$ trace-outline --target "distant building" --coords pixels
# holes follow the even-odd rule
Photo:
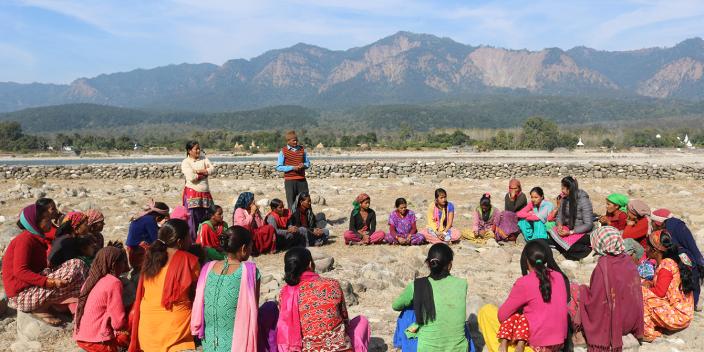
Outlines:
[[[580,148],[585,146],[581,139],[581,136],[578,141],[577,146],[578,147]]]

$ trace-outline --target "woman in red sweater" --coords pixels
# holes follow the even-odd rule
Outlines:
[[[640,200],[634,199],[629,201],[627,208],[628,219],[626,223],[626,226],[622,234],[623,239],[631,238],[637,241],[645,248],[647,247],[647,236],[651,231],[649,218],[651,214],[650,207],[644,202]]]
[[[23,209],[19,217],[18,226],[23,231],[10,242],[2,262],[2,281],[11,307],[24,312],[29,312],[51,325],[58,325],[62,322],[49,311],[52,306],[60,304],[69,298],[77,297],[84,279],[83,274],[84,263],[78,259],[69,260],[53,270],[47,269],[47,244],[45,240],[45,233],[49,231],[51,227],[50,215],[47,208],[33,204]]]

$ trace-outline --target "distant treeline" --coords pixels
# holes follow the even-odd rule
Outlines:
[[[684,145],[676,138],[688,134],[694,144],[704,143],[704,102],[634,98],[588,98],[541,96],[484,95],[461,101],[448,101],[425,105],[385,105],[333,110],[319,110],[298,106],[278,106],[248,111],[214,113],[162,112],[130,109],[92,104],[75,104],[34,108],[0,115],[0,149],[7,151],[57,150],[63,146],[71,146],[84,151],[132,150],[136,147],[181,150],[186,140],[197,138],[207,149],[229,151],[238,145],[241,151],[266,152],[277,150],[283,142],[282,134],[289,129],[297,129],[305,145],[311,147],[321,144],[327,147],[352,148],[362,146],[397,149],[442,148],[453,146],[474,146],[479,150],[502,149],[535,149],[574,148],[579,138],[589,147],[621,148],[634,147],[675,147]]]

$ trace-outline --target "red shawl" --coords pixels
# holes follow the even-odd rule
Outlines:
[[[265,218],[265,222],[270,216],[274,218],[279,229],[286,229],[288,225],[288,222],[291,216],[291,213],[288,208],[283,210],[283,215],[280,215],[273,211],[267,214]]]
[[[167,269],[162,296],[162,305],[166,310],[171,310],[173,306],[193,284],[197,279],[199,264],[197,257],[183,250],[177,250],[172,257]],[[144,295],[144,274],[140,275],[136,295],[136,299],[132,307],[129,318],[131,334],[128,352],[137,352],[141,351],[139,344],[138,333],[141,301]]]
[[[636,267],[629,255],[621,254],[617,256],[608,255],[600,257],[597,265],[592,274],[589,287],[580,285],[579,303],[580,317],[586,339],[591,351],[622,351],[622,336],[632,334],[637,338],[642,338],[644,333],[643,306],[643,301],[639,275]]]

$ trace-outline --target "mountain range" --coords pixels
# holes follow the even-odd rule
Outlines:
[[[79,78],[69,84],[41,84],[0,83],[0,111],[13,111],[33,107],[77,103],[87,103],[164,111],[184,111],[209,112],[251,109],[279,105],[299,105],[308,107],[331,108],[386,104],[421,104],[438,101],[466,101],[479,95],[492,94],[589,97],[594,98],[644,97],[696,101],[704,101],[704,41],[700,38],[687,39],[670,48],[651,48],[629,51],[601,51],[585,47],[577,47],[567,50],[552,48],[537,51],[504,49],[487,46],[470,46],[432,35],[399,32],[366,46],[337,51],[301,43],[285,49],[272,50],[250,60],[233,59],[220,66],[208,63],[171,65],[149,69],[138,69],[128,72],[104,74],[91,78]]]

